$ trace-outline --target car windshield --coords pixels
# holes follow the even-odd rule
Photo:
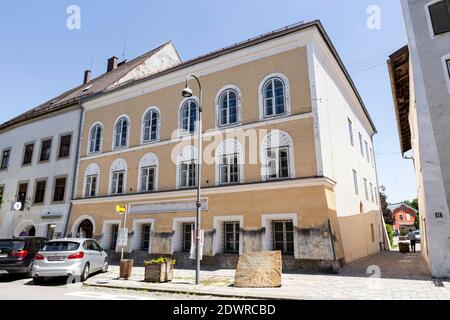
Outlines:
[[[79,247],[79,243],[77,242],[61,241],[57,241],[59,242],[50,242],[45,245],[42,249],[41,251],[47,252],[62,251],[74,251],[78,249]]]
[[[25,241],[21,240],[0,240],[0,249],[20,250],[22,250],[23,249],[25,245]]]

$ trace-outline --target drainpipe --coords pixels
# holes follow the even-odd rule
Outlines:
[[[74,163],[72,183],[71,194],[68,213],[64,229],[63,237],[67,237],[68,229],[69,224],[72,211],[73,204],[72,202],[75,198],[75,192],[78,169],[79,163],[78,159],[79,159],[81,139],[82,130],[82,126],[84,118],[84,114],[82,104],[82,99],[81,97],[79,101],[80,113],[80,117],[79,121],[77,141],[75,158],[74,159]]]

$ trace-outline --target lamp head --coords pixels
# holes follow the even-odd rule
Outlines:
[[[182,91],[182,96],[186,98],[192,97],[193,93],[191,89],[190,88],[186,86]]]

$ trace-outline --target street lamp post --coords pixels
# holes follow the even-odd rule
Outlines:
[[[196,222],[195,226],[196,234],[196,245],[195,249],[196,267],[196,277],[195,282],[197,286],[200,281],[200,257],[199,252],[200,236],[201,214],[201,175],[202,153],[202,89],[201,84],[198,78],[195,75],[191,74],[186,77],[185,87],[182,92],[182,96],[186,98],[192,97],[193,91],[188,87],[188,83],[190,78],[194,78],[197,82],[199,89],[199,104],[198,121],[198,125],[197,129],[198,137],[197,145],[198,149],[198,155],[196,175],[197,188],[196,209]]]

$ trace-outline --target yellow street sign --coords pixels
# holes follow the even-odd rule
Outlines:
[[[118,205],[116,205],[116,212],[120,214],[120,213],[124,213],[126,209],[125,207]]]

